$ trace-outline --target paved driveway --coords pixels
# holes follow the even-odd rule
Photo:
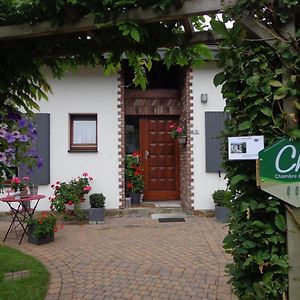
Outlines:
[[[20,247],[15,240],[8,240],[5,244],[19,249],[39,259],[47,267],[51,274],[51,280],[46,300],[57,299],[133,299],[216,299],[221,300],[234,299],[226,282],[228,278],[224,273],[224,267],[231,259],[223,253],[222,242],[228,228],[223,224],[217,223],[214,218],[196,217],[187,217],[185,223],[160,223],[149,218],[127,218],[107,218],[104,225],[65,225],[56,235],[54,243],[38,246],[30,244],[25,240]],[[9,223],[0,221],[0,239],[2,239]]]

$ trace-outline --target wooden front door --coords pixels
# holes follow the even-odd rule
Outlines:
[[[180,198],[179,189],[179,147],[177,141],[171,138],[169,132],[169,127],[172,122],[174,122],[174,119],[154,118],[142,118],[140,121],[140,142],[142,158],[142,162],[144,170],[144,181],[145,185],[144,190],[144,200],[176,200]]]

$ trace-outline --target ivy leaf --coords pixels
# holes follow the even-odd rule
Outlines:
[[[273,274],[272,272],[268,272],[263,275],[263,279],[262,279],[264,284],[267,285],[269,285],[270,284],[272,280]]]
[[[300,130],[296,128],[289,130],[288,133],[289,136],[296,139],[300,138]]]
[[[250,128],[251,126],[251,122],[250,121],[246,121],[240,124],[238,129],[241,130],[245,130]]]
[[[267,299],[264,297],[266,297],[265,293],[261,284],[257,282],[256,281],[253,285],[253,288],[255,292],[257,297],[256,299]]]
[[[253,225],[261,229],[265,228],[265,224],[262,222],[258,220],[256,220],[252,222]]]
[[[285,231],[286,229],[286,224],[284,216],[280,214],[277,214],[275,217],[275,223],[278,228],[282,231]]]
[[[267,116],[270,117],[272,116],[272,110],[268,107],[264,107],[260,109],[261,112]]]
[[[248,178],[244,175],[237,174],[239,175],[235,175],[234,178],[233,176],[230,182],[231,187],[235,187],[236,185],[242,181],[243,181]]]
[[[221,73],[216,74],[213,80],[214,84],[216,87],[221,84],[223,83],[224,79],[225,75],[224,77],[224,72],[219,72]]]
[[[276,87],[282,87],[283,85],[280,81],[274,80],[270,80],[269,83],[271,86]]]
[[[131,28],[130,31],[130,35],[132,38],[133,39],[137,42],[139,43],[140,41],[140,35],[139,31],[135,28]]]
[[[212,26],[213,30],[222,35],[225,37],[228,36],[228,32],[226,28],[226,27],[223,22],[220,21],[215,19],[211,19],[210,24]]]
[[[280,100],[286,97],[286,94],[277,94],[279,95],[274,95],[274,100]]]
[[[255,248],[256,247],[256,243],[252,242],[254,241],[247,240],[242,243],[243,247],[245,247],[247,249]]]

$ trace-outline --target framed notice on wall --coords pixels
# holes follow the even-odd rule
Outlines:
[[[258,159],[258,152],[264,149],[264,137],[262,136],[241,136],[239,137],[229,137],[228,140],[228,159],[231,160],[254,160]]]

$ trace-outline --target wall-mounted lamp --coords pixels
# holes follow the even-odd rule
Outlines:
[[[200,98],[202,103],[206,103],[208,100],[208,94],[204,93],[206,94],[201,94],[201,97]]]

